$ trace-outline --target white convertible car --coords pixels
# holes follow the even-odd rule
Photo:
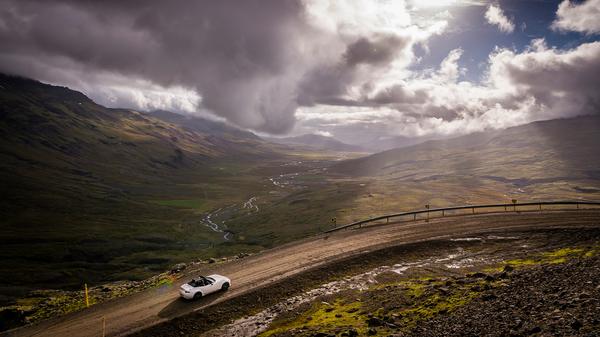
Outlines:
[[[231,285],[231,280],[227,277],[215,274],[206,277],[200,276],[197,278],[193,279],[189,282],[184,284],[180,287],[180,295],[184,298],[189,300],[192,299],[198,299],[204,296],[221,290],[226,291]]]

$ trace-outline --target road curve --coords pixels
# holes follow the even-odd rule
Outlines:
[[[250,290],[290,276],[313,267],[333,262],[337,259],[351,255],[358,255],[376,249],[408,243],[452,236],[459,236],[481,232],[518,230],[577,226],[582,227],[600,227],[600,209],[593,210],[529,212],[473,215],[435,219],[428,222],[421,221],[392,223],[388,225],[367,227],[357,230],[349,230],[327,235],[320,235],[278,247],[249,257],[220,264],[205,265],[194,273],[217,273],[229,276],[233,284],[229,292],[216,296],[211,296],[197,302],[186,302],[179,299],[177,289],[181,281],[166,289],[151,289],[129,296],[101,303],[85,310],[10,331],[4,332],[0,336],[67,336],[71,337],[82,336],[96,337],[102,335],[102,317],[106,319],[106,336],[122,336],[173,318],[240,295]]]

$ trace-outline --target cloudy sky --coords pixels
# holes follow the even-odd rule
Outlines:
[[[280,135],[312,132],[329,135],[354,143],[389,137],[441,137],[518,125],[532,121],[600,112],[600,0],[573,1],[385,0],[291,0],[187,1],[131,0],[127,1],[57,0],[0,0],[0,72],[21,75],[79,90],[105,106],[146,110],[161,109],[216,118],[262,134]]]

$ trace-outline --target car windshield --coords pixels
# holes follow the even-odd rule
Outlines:
[[[210,278],[201,277],[197,279],[193,279],[187,284],[193,287],[198,287],[205,286],[210,284],[215,281],[214,280]]]

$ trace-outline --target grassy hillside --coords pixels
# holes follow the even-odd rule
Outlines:
[[[414,146],[386,151],[367,157],[346,161],[335,166],[334,170],[354,175],[385,175],[406,174],[412,166],[420,168],[413,178],[426,177],[441,173],[457,175],[474,174],[478,176],[496,175],[509,179],[532,179],[547,177],[594,178],[600,171],[600,158],[596,151],[600,145],[600,117],[594,116],[537,122],[504,130],[473,134],[447,140],[430,141]]]
[[[497,131],[474,134],[447,140],[430,141],[410,147],[391,150],[365,157],[341,162],[330,168],[331,172],[352,176],[354,180],[361,180],[365,185],[366,193],[355,200],[355,211],[344,219],[351,220],[388,211],[392,212],[423,207],[427,204],[437,207],[453,205],[516,200],[529,201],[544,199],[600,199],[600,116],[586,116],[571,119],[544,121]]]
[[[0,183],[3,191],[0,203],[0,266],[1,292],[7,294],[26,287],[69,286],[78,287],[84,282],[95,282],[106,279],[139,278],[165,268],[174,261],[213,254],[208,248],[223,236],[198,223],[199,217],[184,207],[172,207],[193,199],[198,212],[209,210],[228,200],[244,200],[246,192],[262,187],[264,176],[239,174],[266,160],[281,160],[284,156],[271,146],[252,135],[227,127],[203,131],[183,128],[176,124],[149,115],[127,110],[103,108],[78,92],[19,78],[0,75]]]

